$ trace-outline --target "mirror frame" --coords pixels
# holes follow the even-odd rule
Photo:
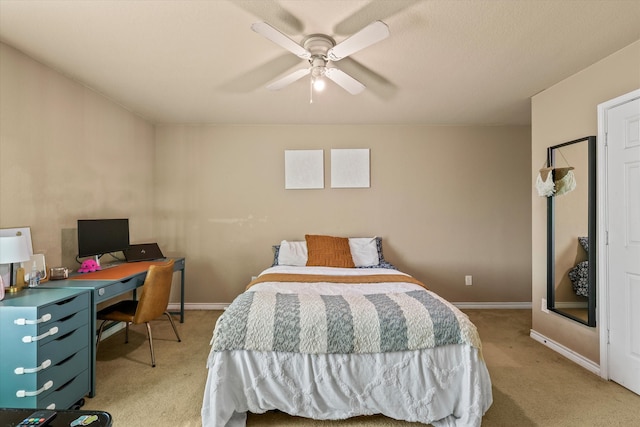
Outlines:
[[[596,263],[597,248],[596,233],[596,137],[590,136],[567,142],[547,148],[547,167],[552,167],[555,163],[555,150],[565,146],[586,141],[588,145],[588,239],[589,250],[587,256],[588,264],[588,275],[589,285],[588,294],[587,321],[582,319],[555,307],[555,196],[547,197],[547,309],[568,318],[591,327],[596,327],[596,288],[597,284]]]

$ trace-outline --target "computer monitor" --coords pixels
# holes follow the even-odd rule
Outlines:
[[[128,219],[78,219],[77,224],[78,250],[78,258],[93,256],[99,256],[108,253],[123,251],[129,247],[129,228]]]

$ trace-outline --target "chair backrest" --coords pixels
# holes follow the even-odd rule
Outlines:
[[[134,324],[147,322],[160,316],[167,310],[172,282],[174,261],[170,260],[169,262],[157,265],[151,265],[148,270],[139,300],[136,312],[133,321]]]

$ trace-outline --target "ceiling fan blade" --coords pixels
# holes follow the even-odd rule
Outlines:
[[[361,30],[345,40],[339,43],[327,52],[327,57],[332,61],[337,61],[380,41],[388,37],[390,33],[387,25],[381,21],[375,21]]]
[[[334,82],[353,95],[359,94],[361,92],[365,89],[364,85],[352,77],[337,68],[331,67],[333,68],[327,68],[325,72],[325,76]]]
[[[304,30],[304,26],[301,20],[295,16],[285,8],[279,5],[277,0],[233,0],[233,5],[241,8],[252,15],[264,21],[271,22],[287,34],[301,34]],[[351,34],[366,25],[369,21],[365,21],[362,25],[358,26],[355,30],[343,34]]]
[[[259,22],[251,25],[252,30],[291,52],[303,59],[309,59],[311,55],[307,50],[284,34],[266,22]]]
[[[398,88],[391,81],[380,74],[365,66],[357,61],[351,56],[340,61],[340,69],[351,76],[356,76],[361,83],[366,86],[367,92],[371,93],[384,100],[390,100],[396,95]]]
[[[266,89],[273,90],[279,90],[309,74],[310,72],[309,67],[304,69],[300,69],[268,85]]]
[[[283,51],[280,55],[252,69],[240,73],[236,75],[230,80],[219,87],[224,91],[230,93],[248,93],[263,87],[274,79],[274,76],[280,76],[289,71],[295,67],[300,66],[300,59],[292,55],[288,52]],[[352,59],[348,58],[343,63]]]
[[[333,30],[335,35],[348,36],[355,33],[370,23],[372,19],[384,20],[400,13],[407,9],[411,8],[415,5],[423,2],[423,0],[396,0],[392,1],[377,1],[369,2],[360,9],[334,26]]]

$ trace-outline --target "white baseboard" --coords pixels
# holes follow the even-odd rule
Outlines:
[[[231,304],[227,303],[184,303],[185,312],[187,310],[224,310]],[[179,311],[180,307],[180,303],[170,303],[168,306],[168,310],[174,312]]]
[[[530,337],[553,350],[596,375],[600,376],[600,366],[594,362],[566,347],[556,342],[533,330],[530,330]]]
[[[452,302],[453,305],[460,309],[532,309],[532,302]]]

